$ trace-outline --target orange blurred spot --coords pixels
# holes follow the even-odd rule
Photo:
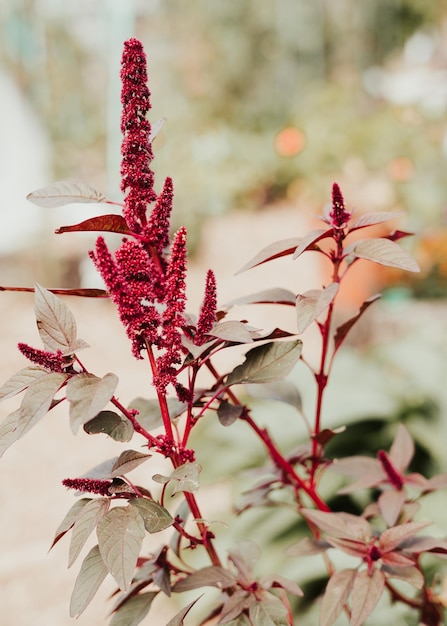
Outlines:
[[[412,161],[407,157],[395,157],[388,165],[387,170],[389,175],[394,181],[399,182],[404,182],[409,180],[413,176],[414,172],[414,165]]]
[[[304,132],[300,129],[292,126],[288,126],[279,131],[275,138],[274,143],[275,149],[279,156],[286,157],[294,156],[301,152],[304,148],[306,141]]]

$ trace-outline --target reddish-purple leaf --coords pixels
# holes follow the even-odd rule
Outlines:
[[[138,626],[149,612],[152,602],[159,592],[147,592],[140,594],[134,595],[121,605],[114,615],[109,626]]]
[[[97,527],[97,532],[100,554],[108,570],[123,591],[128,591],[133,576],[145,533],[143,520],[137,509],[131,506],[113,508],[103,516]]]
[[[285,590],[291,594],[299,597],[303,596],[303,592],[301,588],[293,581],[287,578],[280,575],[271,575],[262,579],[261,583],[263,588],[268,589],[281,588]]]
[[[274,304],[295,305],[296,295],[289,290],[277,287],[260,291],[250,295],[238,298],[229,302],[228,305],[232,306],[250,304]]]
[[[378,224],[382,223],[401,216],[403,212],[370,212],[365,214],[364,214],[355,220],[351,223],[348,232],[352,232],[359,229]]]
[[[376,294],[368,299],[362,304],[358,313],[337,328],[334,337],[334,351],[337,351],[343,342],[345,338],[351,329],[371,304],[378,300],[381,296],[380,294]]]
[[[33,364],[32,366],[26,367],[20,370],[5,382],[0,389],[0,401],[7,399],[27,389],[30,384],[42,376],[48,374],[48,371],[42,367]]]
[[[394,526],[402,510],[406,500],[406,494],[404,490],[392,490],[383,492],[378,499],[378,504],[380,511],[388,526],[390,527]]]
[[[73,590],[70,603],[70,617],[78,617],[85,609],[93,598],[99,587],[107,575],[107,569],[103,561],[99,551],[98,545],[96,545],[90,551],[84,559]]]
[[[323,599],[320,614],[320,626],[332,626],[335,622],[342,611],[347,602],[353,586],[354,581],[357,571],[348,569],[334,573],[329,579]]]
[[[414,536],[421,530],[431,524],[431,522],[408,522],[385,530],[381,535],[379,541],[381,550],[391,551],[404,541]]]
[[[208,334],[223,340],[238,343],[251,343],[253,340],[252,331],[248,325],[240,321],[234,320],[230,320],[226,321],[216,323]]]
[[[321,430],[318,434],[311,437],[316,440],[320,445],[324,446],[335,436],[343,432],[347,429],[343,426],[333,430],[328,428]]]
[[[106,232],[112,232],[127,235],[132,234],[125,220],[121,215],[113,214],[108,214],[90,218],[77,224],[59,227],[55,231],[56,234],[60,234],[70,232],[85,232],[89,231]]]
[[[218,419],[223,426],[229,426],[233,424],[239,418],[243,411],[244,407],[240,405],[234,405],[225,400],[223,400],[220,404],[217,410]]]
[[[111,373],[106,374],[102,379],[88,373],[80,373],[70,379],[67,385],[67,399],[70,403],[70,422],[73,433],[76,434],[80,426],[89,421],[99,413],[111,399],[118,383],[118,379],[115,374]]]
[[[378,569],[374,569],[371,576],[368,574],[367,570],[362,570],[356,574],[351,595],[352,608],[351,619],[351,626],[362,626],[367,618],[376,606],[382,595],[385,583],[385,575]]]
[[[355,257],[371,261],[383,265],[393,267],[412,272],[419,272],[420,268],[411,255],[398,244],[386,238],[376,238],[372,239],[364,239],[353,244],[346,249],[346,253],[351,254]]]
[[[353,540],[366,541],[371,537],[371,529],[369,524],[364,518],[347,513],[341,512],[337,513],[325,512],[316,510],[302,509],[301,514],[321,530],[332,536],[353,539]]]
[[[172,589],[175,592],[182,592],[208,586],[216,587],[219,589],[225,589],[231,587],[236,584],[237,580],[235,576],[229,571],[218,566],[207,566],[192,573],[177,582]]]
[[[313,539],[309,537],[305,537],[301,541],[287,549],[287,554],[293,556],[312,556],[316,554],[320,554],[326,551],[330,546],[327,541],[317,540]]]
[[[301,238],[291,238],[275,242],[264,248],[254,257],[243,266],[235,275],[239,274],[259,265],[284,256],[292,255],[301,241]]]
[[[382,565],[382,570],[387,578],[396,578],[404,581],[419,589],[420,589],[424,586],[425,580],[423,574],[415,567],[394,567],[386,565]]]
[[[150,458],[153,455],[142,453],[137,451],[131,450],[124,450],[120,455],[112,468],[111,477],[117,477],[122,476],[131,471],[137,467]]]
[[[414,455],[414,443],[407,429],[403,424],[399,424],[397,433],[390,450],[389,456],[396,468],[402,472],[406,470],[410,462]]]
[[[337,537],[327,537],[326,541],[333,547],[337,548],[350,555],[359,558],[363,559],[366,555],[368,549],[364,542],[355,540]]]
[[[293,259],[295,260],[305,251],[313,248],[316,243],[321,240],[328,237],[332,236],[333,232],[333,229],[328,230],[326,229],[318,229],[310,232],[305,236],[301,240],[293,255]]]
[[[447,473],[437,475],[429,479],[426,484],[423,490],[427,492],[436,490],[447,487]]]
[[[70,544],[68,565],[69,569],[77,558],[91,533],[97,525],[99,521],[108,510],[110,505],[110,500],[106,498],[97,498],[89,501],[82,509],[74,524]]]
[[[318,318],[329,306],[333,301],[338,291],[339,286],[338,283],[332,283],[324,289],[312,290],[308,291],[303,294],[298,294],[296,298],[297,330],[299,334],[304,332],[312,322]]]
[[[72,528],[74,524],[81,514],[83,509],[91,500],[90,498],[83,498],[76,501],[75,503],[69,510],[55,532],[55,536],[53,541],[50,547],[50,551],[58,541]]]
[[[165,626],[184,626],[184,619],[191,609],[197,602],[201,598],[203,594],[197,598],[190,603],[185,607],[180,610]]]
[[[100,298],[108,297],[108,293],[102,289],[87,288],[69,289],[60,289],[54,288],[49,290],[50,292],[57,295],[65,295],[85,297],[102,297]],[[8,291],[30,293],[34,293],[34,288],[28,287],[0,286],[0,291]]]

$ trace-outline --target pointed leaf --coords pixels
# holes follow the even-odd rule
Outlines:
[[[35,312],[38,330],[42,341],[46,350],[53,351],[61,350],[64,354],[68,354],[76,339],[77,330],[75,320],[73,314],[64,302],[50,291],[35,283]]]
[[[381,513],[388,526],[393,527],[398,519],[406,500],[406,493],[402,490],[396,490],[384,491],[378,498],[378,505]]]
[[[302,343],[300,340],[283,342],[271,342],[254,348],[247,352],[244,363],[236,367],[229,375],[227,381],[227,385],[246,383],[266,383],[275,381],[286,377],[292,370],[300,358]]]
[[[69,556],[68,567],[71,567],[81,551],[91,533],[97,525],[99,521],[109,509],[110,501],[105,498],[97,498],[89,501],[83,508],[75,522],[73,528],[69,551]]]
[[[20,432],[18,429],[18,424],[20,416],[20,408],[15,411],[7,416],[3,421],[0,426],[0,459],[6,450],[16,441],[20,438]]]
[[[347,513],[342,512],[338,513],[325,512],[316,510],[302,509],[301,512],[304,517],[310,521],[320,529],[329,535],[361,541],[368,540],[371,536],[371,529],[369,524],[364,518]]]
[[[382,570],[387,578],[396,578],[404,581],[421,590],[424,585],[425,581],[423,574],[415,567],[393,567],[386,565],[382,565]]]
[[[152,602],[159,592],[147,592],[130,597],[117,611],[111,621],[109,626],[137,626],[146,616],[149,612]]]
[[[349,228],[349,232],[353,232],[353,231],[373,225],[379,224],[401,216],[403,212],[370,212],[362,215],[351,223]]]
[[[102,517],[97,527],[97,534],[101,556],[108,570],[123,591],[127,591],[133,576],[145,533],[144,524],[141,516],[135,507],[127,506],[114,508]]]
[[[85,373],[81,373],[72,377],[68,382],[66,391],[67,399],[70,403],[70,422],[72,430],[76,435],[79,427],[90,420],[97,415],[112,398],[118,383],[118,379],[116,375],[111,373],[106,374],[103,378],[99,378],[91,374]]]
[[[90,551],[84,559],[73,590],[70,603],[70,617],[78,617],[85,609],[93,598],[107,574],[107,569],[101,557],[97,544]]]
[[[234,405],[224,399],[220,404],[217,410],[218,419],[222,425],[227,427],[234,423],[239,418],[243,411],[244,407],[240,405]]]
[[[275,304],[294,305],[295,303],[296,296],[292,291],[282,288],[276,287],[278,288],[272,288],[260,291],[253,294],[241,297],[230,301],[228,305],[233,306],[251,304]]]
[[[281,588],[285,590],[291,594],[299,597],[304,595],[302,589],[293,581],[287,578],[280,575],[271,575],[273,576],[264,577],[262,580],[262,586],[266,589]]]
[[[100,411],[94,418],[85,423],[83,427],[86,433],[91,434],[95,434],[102,433],[106,434],[116,441],[123,442],[128,442],[132,437],[134,430],[132,423],[125,416],[121,416],[113,411]]]
[[[125,220],[121,215],[113,214],[107,214],[90,218],[74,225],[62,226],[55,230],[55,234],[62,234],[68,232],[86,232],[90,231],[103,232],[112,232],[127,235],[132,234]]]
[[[268,596],[250,606],[249,611],[250,620],[257,626],[289,626],[288,611],[286,607],[279,598],[277,598],[270,593]]]
[[[193,493],[197,491],[199,487],[199,475],[202,467],[197,463],[186,463],[175,469],[173,473],[169,476],[165,476],[157,474],[152,477],[154,481],[163,484],[170,482],[174,482],[173,494],[182,491],[190,492]]]
[[[133,498],[129,500],[129,504],[135,507],[143,518],[145,529],[152,534],[163,530],[172,525],[174,520],[168,510],[156,502],[145,498]]]
[[[380,536],[379,543],[381,550],[392,551],[404,541],[414,536],[421,530],[431,524],[431,522],[408,522],[385,530]]]
[[[237,569],[240,577],[244,578],[246,583],[250,584],[253,577],[252,571],[260,557],[261,551],[258,545],[254,541],[248,540],[241,541],[233,548],[229,552],[229,558]]]
[[[50,551],[58,541],[72,528],[74,524],[81,514],[83,509],[93,499],[89,498],[83,498],[76,501],[75,503],[69,510],[55,532],[55,536],[53,541],[50,547]]]
[[[69,376],[65,374],[53,372],[38,378],[30,385],[26,391],[21,405],[16,428],[16,433],[17,439],[21,437],[40,421],[50,409],[55,395]]]
[[[16,373],[6,381],[0,389],[0,401],[7,399],[23,391],[33,382],[41,376],[48,374],[47,370],[36,365],[33,365],[22,369]]]
[[[398,244],[386,238],[376,238],[374,239],[365,239],[355,243],[345,251],[356,257],[372,261],[386,266],[395,267],[404,270],[418,273],[420,269],[417,263],[409,253]]]
[[[329,237],[331,237],[333,233],[333,229],[328,230],[326,229],[318,229],[310,232],[302,239],[299,245],[292,256],[295,261],[303,252],[307,250],[312,249],[315,244],[322,239]]]
[[[254,257],[243,266],[236,274],[236,275],[246,271],[254,267],[280,257],[293,254],[297,247],[301,243],[301,238],[291,238],[275,242],[264,248]]]
[[[208,334],[226,341],[241,343],[249,343],[253,341],[253,337],[245,323],[235,320],[230,320],[228,321],[219,322],[213,326],[213,327]]]
[[[338,283],[332,283],[324,289],[320,290],[311,290],[302,294],[298,294],[296,300],[297,324],[297,332],[300,334],[304,332],[312,322],[318,318],[329,306],[333,301],[338,291]]]
[[[158,400],[137,397],[130,402],[128,408],[138,410],[137,420],[146,430],[150,431],[163,423],[159,404]],[[172,420],[179,416],[186,410],[186,403],[181,403],[175,398],[168,398],[167,402],[170,416]]]
[[[312,556],[316,554],[320,554],[326,551],[330,546],[326,541],[318,540],[313,539],[309,537],[305,537],[301,541],[287,549],[287,554],[294,556]]]
[[[402,472],[406,470],[410,463],[415,451],[414,443],[407,429],[403,424],[399,424],[397,433],[390,450],[389,456],[395,466]]]
[[[173,591],[178,593],[208,586],[216,587],[220,589],[225,589],[231,587],[236,584],[237,578],[229,571],[218,566],[210,566],[197,570],[177,582],[173,587]]]
[[[158,135],[162,129],[166,122],[166,118],[164,117],[162,118],[161,118],[156,122],[151,125],[151,129],[149,137],[149,142],[153,142],[154,140]]]
[[[106,197],[100,192],[90,185],[78,180],[65,180],[58,181],[50,185],[35,191],[27,195],[27,199],[34,204],[46,208],[52,208],[61,206],[72,203],[98,203],[107,202]]]
[[[165,626],[184,626],[184,619],[191,609],[197,602],[201,598],[203,594],[197,598],[190,603],[185,607],[180,610]]]
[[[372,575],[369,577],[367,570],[363,570],[357,573],[355,577],[351,597],[352,608],[351,619],[351,626],[362,626],[367,618],[376,606],[380,599],[384,590],[385,580],[384,574],[379,569],[374,569]]]
[[[118,457],[113,457],[102,462],[89,470],[80,477],[82,478],[105,479],[111,479],[111,475],[112,469],[114,465],[118,459]]]
[[[376,294],[370,298],[365,301],[361,306],[359,312],[353,317],[348,320],[337,328],[335,333],[334,340],[334,351],[338,350],[345,338],[351,329],[367,309],[371,304],[378,300],[381,296],[380,294]]]
[[[320,626],[332,626],[338,618],[347,602],[352,589],[357,571],[348,569],[334,573],[329,579],[324,595],[320,613]]]
[[[257,399],[270,399],[283,402],[294,407],[300,412],[302,408],[302,400],[301,395],[295,384],[288,380],[281,380],[270,383],[247,385],[247,392],[253,397]]]
[[[153,455],[141,453],[133,450],[124,450],[120,455],[117,460],[112,469],[111,476],[114,477],[122,476],[127,473],[131,471],[137,467],[150,458]]]

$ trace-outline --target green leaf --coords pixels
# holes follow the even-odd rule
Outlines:
[[[247,352],[244,363],[236,367],[228,376],[227,383],[229,385],[244,383],[261,383],[272,382],[286,377],[292,370],[295,365],[298,361],[301,353],[302,343],[300,340],[283,342],[271,342],[254,348]]]
[[[133,576],[145,533],[143,519],[135,507],[127,506],[114,508],[107,513],[100,521],[97,527],[97,534],[101,556],[108,570],[123,591],[127,591]]]
[[[61,350],[64,354],[68,354],[76,340],[77,331],[75,319],[71,311],[64,302],[50,291],[35,283],[35,312],[38,330],[42,341],[46,350],[53,351]]]
[[[211,586],[221,589],[225,589],[231,587],[236,584],[237,579],[230,571],[218,566],[209,566],[198,570],[177,582],[174,586],[172,590],[179,593],[203,587]]]
[[[127,473],[131,471],[137,467],[150,458],[153,455],[141,453],[133,450],[126,450],[121,453],[114,465],[111,473],[111,477],[115,477],[122,476]]]
[[[173,494],[182,491],[190,492],[193,493],[197,491],[199,487],[199,475],[202,467],[197,463],[186,463],[175,469],[173,473],[169,476],[164,476],[160,474],[157,474],[152,477],[154,481],[163,484],[170,482],[174,482]]]
[[[55,395],[69,376],[65,374],[52,372],[51,373],[45,372],[45,374],[35,378],[33,382],[29,384],[22,401],[20,408],[12,413],[4,420],[0,426],[0,458],[8,448],[39,422],[52,407]]]
[[[27,196],[27,200],[38,206],[46,208],[54,208],[73,203],[98,203],[107,202],[106,197],[100,192],[90,185],[78,180],[62,180],[30,193]]]
[[[90,420],[98,414],[111,399],[118,383],[118,379],[116,375],[111,373],[106,374],[103,378],[99,378],[91,374],[85,373],[81,373],[72,377],[67,384],[67,399],[70,403],[70,420],[72,431],[76,434],[79,427]]]
[[[117,611],[110,622],[110,626],[136,626],[141,623],[141,622],[149,612],[152,602],[159,592],[146,592],[132,597],[123,604]]]
[[[174,520],[168,510],[156,502],[145,498],[133,498],[129,500],[129,504],[136,507],[141,516],[142,516],[145,528],[150,533],[155,533],[163,530],[172,525]]]
[[[290,239],[281,240],[273,243],[264,248],[254,257],[243,266],[236,274],[236,275],[246,271],[254,267],[280,257],[293,254],[301,241],[301,238],[288,238]]]
[[[77,224],[66,226],[61,226],[55,230],[56,235],[68,232],[90,231],[105,232],[110,232],[119,233],[127,235],[131,232],[125,220],[121,215],[113,214],[108,214],[106,215],[96,216],[83,221]]]
[[[373,239],[365,239],[355,243],[346,250],[346,252],[356,257],[375,262],[386,266],[395,267],[404,270],[418,273],[420,269],[417,263],[409,253],[398,244],[386,238],[375,238]]]
[[[116,441],[123,442],[128,442],[132,438],[134,430],[132,423],[125,416],[121,416],[113,411],[104,410],[99,412],[94,418],[85,423],[83,427],[85,432],[89,434],[95,434],[102,433],[106,434]]]
[[[257,399],[270,399],[280,401],[294,407],[300,412],[302,409],[302,400],[301,395],[295,384],[288,380],[281,380],[270,383],[248,385],[247,388],[248,393],[253,397]]]
[[[34,365],[22,369],[9,378],[0,389],[0,401],[7,399],[23,391],[33,382],[42,376],[48,374],[48,371],[44,368]]]
[[[90,551],[84,559],[73,590],[70,603],[70,617],[78,617],[85,609],[93,598],[105,578],[107,574],[107,569],[100,554],[98,545],[96,545]]]
[[[333,301],[338,291],[338,283],[331,283],[326,288],[307,291],[303,294],[298,294],[296,300],[297,326],[297,332],[301,334],[307,329],[309,325],[321,315],[329,306]]]
[[[83,509],[88,503],[92,501],[92,498],[82,498],[77,500],[69,510],[56,530],[54,539],[50,547],[50,551],[58,541],[72,528],[74,524],[81,514]]]
[[[202,596],[203,594],[197,598],[190,603],[185,607],[180,610],[165,626],[184,626],[184,619],[188,613],[191,609],[197,602]]]
[[[74,523],[70,545],[68,567],[72,567],[71,566],[79,555],[88,538],[93,530],[97,525],[99,521],[108,510],[110,505],[110,500],[106,498],[97,498],[89,501],[83,508],[80,514]]]

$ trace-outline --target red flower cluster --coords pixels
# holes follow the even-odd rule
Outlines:
[[[18,348],[21,353],[32,362],[45,368],[53,372],[62,372],[65,362],[63,354],[61,350],[57,350],[56,352],[51,352],[44,350],[34,348],[24,343],[19,343]]]

